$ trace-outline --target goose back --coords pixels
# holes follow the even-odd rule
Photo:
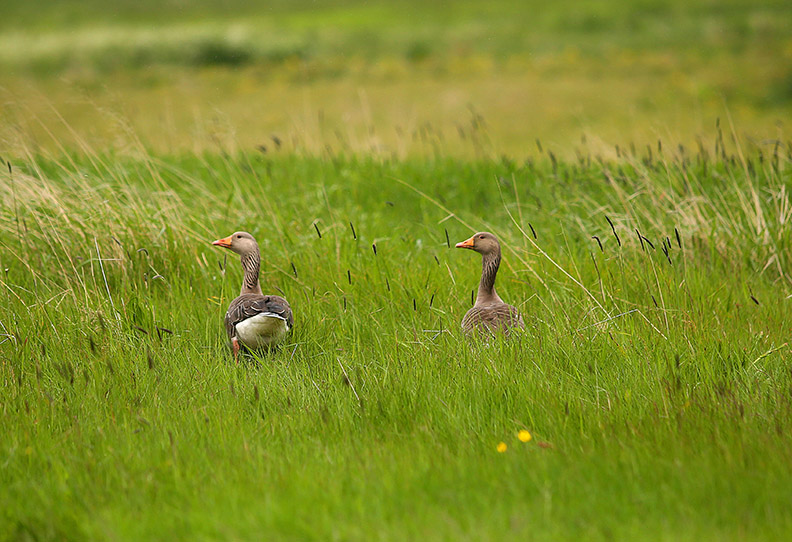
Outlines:
[[[283,297],[272,295],[248,294],[242,294],[231,302],[225,317],[225,327],[229,340],[236,336],[236,326],[245,321],[259,315],[265,315],[281,319],[286,323],[288,330],[293,327],[293,314],[289,304]]]
[[[501,332],[508,335],[514,329],[524,329],[524,322],[516,307],[501,302],[500,304],[495,304],[487,306],[483,305],[476,305],[467,311],[462,321],[462,326],[463,332],[467,334],[482,333],[491,333]]]

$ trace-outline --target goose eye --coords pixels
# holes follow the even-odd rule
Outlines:
[[[242,235],[237,235],[236,237],[237,239],[241,239],[242,237]]]

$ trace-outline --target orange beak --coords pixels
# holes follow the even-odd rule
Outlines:
[[[456,244],[455,247],[458,248],[466,248],[473,249],[474,247],[474,238],[475,236],[472,237],[462,242]]]
[[[232,236],[216,240],[212,242],[212,245],[221,246],[221,247],[230,248],[232,243]]]

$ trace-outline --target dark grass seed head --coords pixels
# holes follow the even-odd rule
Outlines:
[[[613,235],[616,239],[618,246],[621,246],[621,242],[619,237],[615,229],[615,227],[613,223],[610,218],[606,215],[605,216],[606,220],[609,224],[612,230]]]

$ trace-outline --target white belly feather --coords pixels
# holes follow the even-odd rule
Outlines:
[[[236,325],[236,333],[238,340],[246,346],[253,349],[262,348],[270,345],[278,341],[284,337],[289,330],[289,326],[286,320],[277,314],[264,312],[246,319]]]

